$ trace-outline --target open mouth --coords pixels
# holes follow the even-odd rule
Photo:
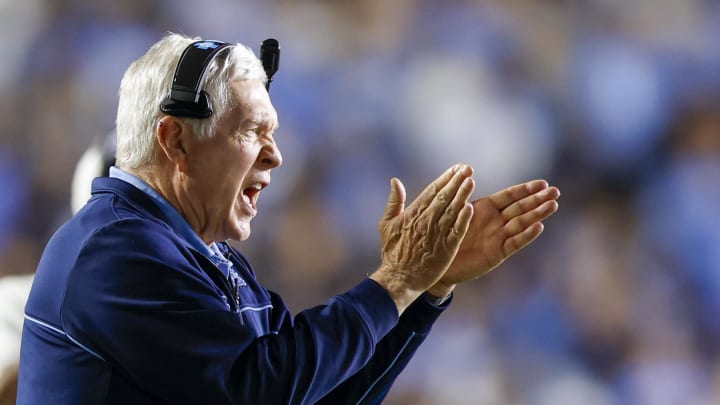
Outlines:
[[[259,197],[260,191],[266,186],[260,183],[255,183],[243,189],[242,193],[243,199],[248,206],[254,211],[257,211],[257,201]]]

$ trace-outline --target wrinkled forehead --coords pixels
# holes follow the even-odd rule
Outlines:
[[[231,83],[231,87],[236,100],[236,104],[233,113],[241,123],[251,123],[271,129],[277,128],[278,124],[277,112],[272,104],[268,93],[262,80],[238,80]]]

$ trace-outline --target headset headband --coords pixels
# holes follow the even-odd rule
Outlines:
[[[184,50],[176,67],[170,94],[160,105],[161,111],[169,115],[198,118],[208,118],[212,113],[207,94],[200,87],[205,75],[207,68],[215,57],[223,50],[234,45],[221,41],[206,40],[193,42]],[[268,39],[262,42],[260,57],[268,79],[266,85],[268,91],[272,77],[279,67],[279,48],[278,41],[274,39]]]

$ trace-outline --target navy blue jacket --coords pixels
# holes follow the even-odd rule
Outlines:
[[[98,178],[93,183],[93,194],[87,205],[54,234],[43,253],[27,305],[22,341],[18,404],[244,404],[379,403],[443,310],[420,298],[399,317],[394,303],[384,289],[369,278],[320,306],[300,312],[294,320],[280,297],[259,285],[247,260],[228,244],[221,244],[246,284],[240,288],[237,299],[220,269],[171,229],[161,210],[145,193],[120,179]]]

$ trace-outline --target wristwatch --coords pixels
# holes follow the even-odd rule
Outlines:
[[[452,292],[449,294],[443,297],[437,297],[425,291],[424,295],[425,301],[434,306],[438,307],[442,305],[452,296]]]

